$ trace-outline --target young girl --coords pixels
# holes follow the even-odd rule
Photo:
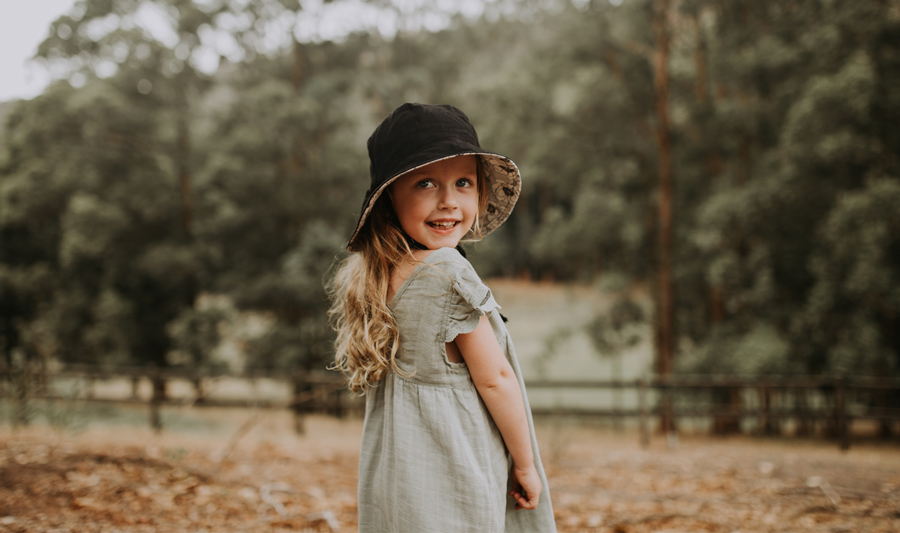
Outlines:
[[[555,532],[553,513],[519,366],[498,305],[457,246],[462,241],[477,240],[499,227],[509,215],[520,193],[520,172],[510,159],[481,150],[476,133],[463,111],[451,106],[404,104],[388,116],[368,140],[371,182],[355,232],[347,245],[352,254],[339,268],[332,289],[332,314],[337,329],[336,366],[348,375],[351,390],[366,393],[366,410],[359,469],[359,532],[371,532],[542,532]]]

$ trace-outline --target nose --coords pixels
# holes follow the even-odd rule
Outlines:
[[[458,206],[457,193],[454,187],[443,187],[439,198],[438,205],[439,209],[456,209]]]

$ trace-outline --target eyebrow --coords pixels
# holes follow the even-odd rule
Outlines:
[[[404,176],[412,178],[434,178],[435,176],[430,172],[425,171],[422,169],[418,169],[411,171]],[[472,172],[466,172],[458,175],[451,179],[472,178],[477,178],[478,176],[477,170]]]

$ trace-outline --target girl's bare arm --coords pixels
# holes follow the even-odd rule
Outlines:
[[[465,362],[476,387],[500,432],[514,463],[514,474],[521,491],[513,491],[512,495],[517,501],[517,508],[533,509],[537,506],[542,487],[541,482],[536,470],[530,436],[522,394],[517,378],[499,345],[487,318],[483,316],[475,330],[469,333],[458,335],[453,343],[448,343],[448,352],[458,350]]]

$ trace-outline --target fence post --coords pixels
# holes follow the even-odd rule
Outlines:
[[[335,417],[340,418],[344,418],[343,397],[343,390],[340,388],[336,388],[334,391],[334,413]]]
[[[205,402],[205,394],[202,377],[198,377],[194,379],[193,378],[192,382],[195,392],[195,404],[201,404]]]
[[[758,431],[764,435],[771,435],[773,432],[771,422],[770,404],[771,400],[770,388],[766,385],[762,385],[757,389],[758,401],[761,407],[762,415],[758,423]]]
[[[837,428],[840,441],[840,448],[843,452],[849,449],[849,443],[848,426],[845,406],[846,400],[846,380],[843,378],[837,378],[835,391],[836,411],[838,428]]]
[[[166,397],[166,379],[158,369],[154,369],[151,375],[152,393],[150,404],[150,420],[151,428],[158,434],[163,428],[161,419],[160,404]]]
[[[674,415],[673,396],[673,389],[671,376],[664,376],[664,382],[660,384],[662,388],[662,395],[659,413],[660,417],[660,424],[659,431],[667,435],[672,431],[676,431],[677,425]]]
[[[816,430],[816,419],[810,413],[810,389],[802,388],[793,388],[794,408],[797,414],[797,422],[795,434],[797,436],[805,437],[813,435]]]
[[[647,426],[647,401],[646,397],[647,391],[647,386],[646,379],[642,378],[638,380],[639,412],[639,426],[641,447],[645,447],[649,446],[649,434]]]
[[[779,416],[772,416],[770,411],[776,408],[784,409],[787,407],[786,402],[787,390],[777,387],[767,388],[767,410],[769,410],[768,430],[771,435],[781,435],[784,419]]]
[[[87,383],[86,390],[87,388],[86,397],[88,399],[95,399],[95,386],[96,380],[93,374],[87,374],[87,376],[85,379]]]
[[[305,407],[302,402],[298,401],[303,393],[310,389],[309,385],[304,378],[304,375],[300,372],[295,372],[293,376],[293,394],[294,399],[291,407],[294,417],[294,429],[296,434],[301,435],[305,433],[303,411]]]
[[[876,392],[876,407],[883,413],[887,412],[889,403],[888,400],[888,389],[882,389]],[[893,431],[893,420],[883,419],[879,421],[879,437],[884,439],[891,438]]]

